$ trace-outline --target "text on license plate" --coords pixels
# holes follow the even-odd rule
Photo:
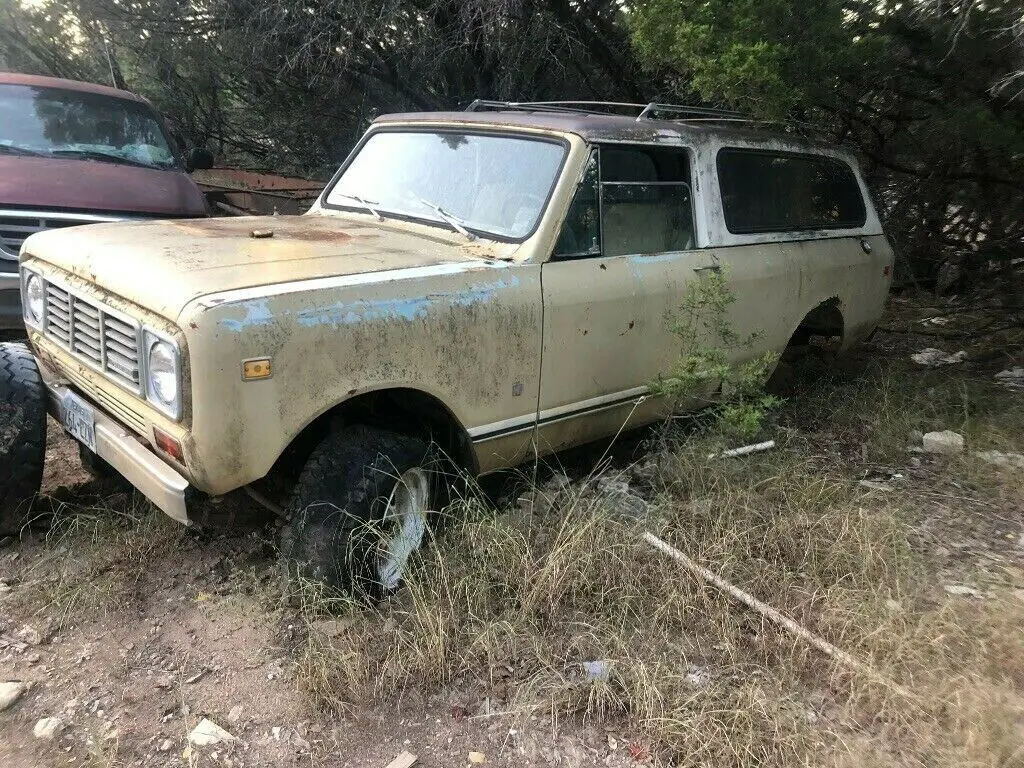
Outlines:
[[[75,438],[84,444],[92,451],[96,452],[95,423],[95,412],[93,408],[80,398],[72,393],[68,392],[61,397],[61,420],[65,429]]]

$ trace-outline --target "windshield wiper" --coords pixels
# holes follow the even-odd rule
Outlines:
[[[56,149],[51,151],[51,155],[56,156],[66,155],[67,156],[75,156],[103,162],[108,162],[145,168],[163,170],[171,166],[147,163],[142,161],[135,160],[118,155],[94,150],[70,149]]]
[[[377,209],[372,206],[379,204],[374,201],[369,201],[359,196],[348,194],[339,194],[338,196],[354,201],[358,203],[372,214],[378,221],[382,221],[384,218]]]
[[[0,153],[5,153],[29,156],[47,156],[47,154],[45,153],[9,144],[0,144]]]
[[[427,200],[420,198],[420,203],[432,209],[448,224],[456,231],[460,233],[470,240],[475,240],[476,238],[464,225],[463,221],[449,213],[439,206]]]

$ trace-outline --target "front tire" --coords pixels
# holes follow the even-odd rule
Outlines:
[[[31,505],[41,486],[46,446],[46,418],[45,391],[34,357],[23,343],[0,343],[0,535],[13,535],[18,533],[27,520]]]
[[[375,597],[395,591],[404,577],[409,557],[424,545],[429,536],[428,521],[440,496],[440,479],[435,451],[420,439],[369,426],[352,426],[333,433],[322,441],[308,459],[286,509],[290,519],[282,535],[282,556],[290,577],[318,581],[333,589],[349,588]]]

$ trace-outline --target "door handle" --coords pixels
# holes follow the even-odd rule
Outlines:
[[[699,274],[705,272],[713,272],[717,274],[721,272],[721,266],[716,264],[698,267],[694,267],[694,272]]]

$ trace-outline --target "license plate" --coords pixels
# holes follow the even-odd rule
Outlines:
[[[80,398],[70,392],[66,392],[61,399],[61,420],[64,427],[73,437],[85,445],[94,452],[96,451],[95,424],[95,412],[93,408]]]

